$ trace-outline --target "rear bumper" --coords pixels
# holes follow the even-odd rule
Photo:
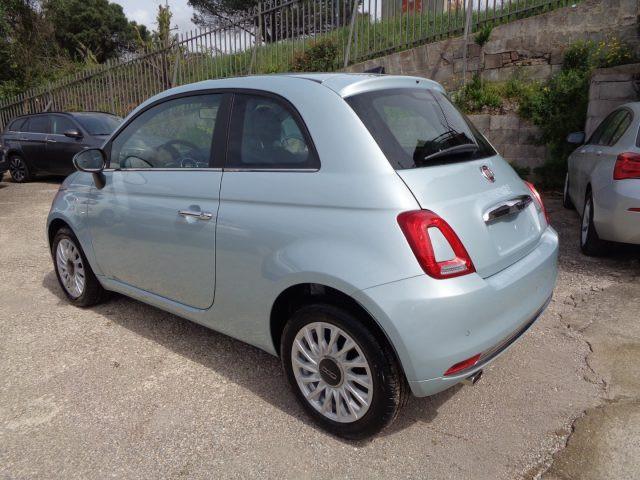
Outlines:
[[[7,156],[6,156],[4,151],[0,149],[0,173],[3,173],[8,170],[8,161]]]
[[[615,181],[593,193],[594,207],[594,223],[599,236],[605,240],[633,244],[640,244],[640,212],[628,210],[632,208],[640,208],[640,180],[628,179]]]
[[[484,279],[474,274],[447,280],[435,280],[427,276],[420,276],[363,290],[355,294],[356,298],[378,321],[387,334],[397,352],[414,395],[423,396],[434,394],[452,386],[485,366],[507,349],[530,327],[544,310],[551,297],[557,274],[558,236],[551,227],[544,232],[538,247],[524,258],[493,276]],[[443,377],[444,372],[453,365],[477,354],[482,354],[479,363],[453,376]]]

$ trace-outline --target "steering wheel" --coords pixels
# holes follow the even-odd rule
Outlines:
[[[121,167],[126,169],[135,168],[153,168],[153,165],[148,161],[144,159],[134,155],[128,155],[121,163]],[[132,162],[140,162],[145,165],[139,166],[141,165],[132,165]]]
[[[191,142],[185,140],[173,139],[157,147],[157,150],[164,150],[169,153],[175,161],[165,165],[168,167],[194,168],[205,162],[197,160],[203,156],[200,148]],[[182,154],[175,146],[186,146],[190,151],[186,154]]]

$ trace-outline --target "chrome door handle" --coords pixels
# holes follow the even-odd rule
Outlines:
[[[199,220],[207,221],[212,219],[213,218],[213,214],[208,212],[194,211],[188,210],[180,210],[178,214],[186,218],[195,218]]]
[[[57,141],[53,139],[47,139],[47,143],[57,143]]]
[[[602,155],[603,151],[602,150],[598,150],[596,153],[598,156]]]
[[[26,137],[20,137],[19,140],[22,141],[26,141],[29,139]]]
[[[519,212],[525,209],[533,201],[530,195],[522,195],[500,203],[489,208],[483,215],[483,219],[485,223],[489,223],[499,218]]]

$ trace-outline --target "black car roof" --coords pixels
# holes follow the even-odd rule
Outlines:
[[[117,115],[109,112],[101,111],[82,111],[76,112],[54,111],[49,111],[45,112],[40,112],[20,115],[13,118],[12,121],[22,118],[26,118],[40,115],[57,114],[73,116],[77,114],[103,114],[113,116],[117,116]]]

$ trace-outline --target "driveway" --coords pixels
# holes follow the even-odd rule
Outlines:
[[[0,185],[0,242],[2,249],[0,280],[0,478],[9,478],[347,478],[427,478],[480,479],[549,478],[632,478],[640,471],[640,256],[637,249],[618,248],[609,258],[593,259],[580,255],[577,243],[578,215],[562,209],[558,196],[546,198],[553,222],[561,236],[560,275],[553,302],[537,324],[519,343],[486,369],[482,380],[473,387],[457,387],[431,398],[412,399],[392,427],[368,442],[347,442],[328,435],[311,424],[291,395],[277,359],[259,350],[144,304],[120,296],[92,309],[73,308],[65,300],[54,275],[44,232],[46,215],[60,181],[46,179],[18,186],[5,179]]]

